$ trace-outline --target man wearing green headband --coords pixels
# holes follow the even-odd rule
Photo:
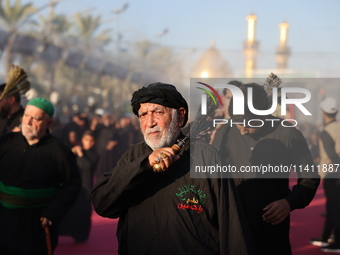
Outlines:
[[[0,137],[0,250],[6,254],[33,254],[38,255],[47,254],[46,238],[44,228],[49,228],[50,232],[49,241],[52,245],[52,250],[56,247],[58,238],[58,226],[75,202],[81,187],[79,173],[74,154],[61,141],[49,134],[48,130],[51,125],[54,112],[53,106],[48,100],[41,98],[35,98],[28,102],[22,118],[22,131],[9,133]]]

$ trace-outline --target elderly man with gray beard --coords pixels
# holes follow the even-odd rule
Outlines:
[[[123,155],[114,169],[100,177],[92,193],[93,204],[96,211],[101,216],[111,218],[119,218],[117,233],[119,245],[118,254],[205,254],[247,254],[251,253],[247,237],[247,229],[243,226],[244,220],[242,212],[239,208],[239,201],[234,192],[233,184],[229,179],[215,178],[190,178],[190,162],[194,156],[201,164],[213,165],[222,164],[218,154],[213,147],[201,140],[194,143],[187,143],[178,154],[171,147],[177,140],[184,137],[181,131],[188,119],[188,106],[186,101],[173,85],[158,82],[142,88],[134,93],[131,102],[134,113],[138,116],[145,141],[130,147],[127,152]],[[152,165],[159,163],[160,171],[154,171]]]
[[[49,134],[48,130],[52,123],[52,118],[54,111],[53,105],[47,100],[43,98],[35,98],[28,102],[22,118],[22,131],[9,133],[0,137],[0,248],[1,254],[30,255],[45,255],[49,252],[53,252],[58,243],[58,225],[75,203],[81,186],[79,173],[73,153],[61,141]],[[45,230],[49,228],[49,235],[45,237]]]

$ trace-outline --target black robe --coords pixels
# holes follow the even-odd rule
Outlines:
[[[91,197],[91,193],[93,186],[93,180],[94,174],[98,160],[98,156],[94,150],[86,150],[82,149],[83,157],[77,157],[77,164],[80,172],[82,183],[82,187],[80,193],[76,202],[65,218],[60,225],[59,231],[59,235],[72,236],[76,242],[85,242],[88,238],[90,233],[91,227],[91,218],[92,212]]]
[[[188,150],[182,152],[179,160],[172,164],[166,172],[156,173],[144,165],[152,150],[143,142],[130,147],[122,157],[111,173],[107,173],[99,179],[92,193],[93,204],[97,213],[103,217],[114,218],[120,217],[117,232],[119,247],[119,254],[199,254],[206,255],[213,254],[236,255],[248,254],[247,229],[243,228],[244,215],[239,212],[239,199],[235,196],[233,183],[226,179],[210,179],[206,178],[196,179],[190,178],[190,161],[193,154],[200,164],[215,164],[221,162],[218,154],[214,148],[207,144],[198,142],[191,146],[191,156]]]
[[[47,217],[53,224],[50,228],[53,249],[57,246],[58,230],[58,225],[73,205],[77,198],[81,186],[79,173],[73,153],[60,141],[56,138],[48,134],[42,138],[37,144],[29,145],[21,132],[16,132],[5,135],[0,138],[0,180],[4,185],[28,190],[43,189],[53,187],[57,187],[57,192],[54,197],[48,202],[46,206],[41,206],[34,208],[6,208],[0,201],[0,248],[1,254],[30,255],[34,255],[47,254],[46,241],[45,234],[40,221],[40,217]]]
[[[116,145],[113,149],[107,151],[106,147],[109,141],[117,141],[118,137],[117,136],[117,130],[114,125],[104,126],[106,125],[101,124],[96,127],[95,133],[96,135],[96,143],[95,145],[96,151],[99,156],[99,163],[98,161],[96,172],[97,170],[97,176],[101,175],[105,172],[112,170],[112,169],[117,161],[115,153],[115,149]]]
[[[246,166],[282,166],[300,169],[300,164],[304,170],[307,165],[309,171],[298,172],[298,179],[297,184],[293,186],[292,190],[289,189],[289,172],[281,172],[271,174],[253,173],[243,173],[237,172],[233,173],[235,183],[239,192],[243,206],[253,238],[255,250],[255,254],[291,254],[291,250],[289,236],[290,221],[288,216],[284,221],[277,225],[272,225],[263,221],[262,216],[264,213],[263,208],[267,205],[274,201],[285,198],[288,202],[292,210],[305,207],[310,203],[314,196],[319,184],[319,176],[316,171],[312,172],[311,169],[315,167],[305,139],[299,130],[293,127],[283,127],[280,121],[274,121],[274,128],[271,123],[266,121],[264,126],[256,133],[252,135],[242,135],[235,125],[231,127],[227,124],[217,132],[213,145],[219,150],[221,155],[231,166],[235,166],[237,171]],[[279,119],[272,116],[269,119]]]

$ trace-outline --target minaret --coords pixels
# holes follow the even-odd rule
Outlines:
[[[245,69],[246,77],[248,78],[253,76],[253,72],[256,68],[256,57],[259,44],[259,43],[256,39],[256,22],[257,18],[255,14],[250,14],[246,19],[248,23],[247,32],[247,39],[244,43],[244,53],[246,58]]]
[[[289,24],[285,22],[284,22],[279,25],[280,32],[279,45],[277,48],[276,53],[277,69],[287,69],[287,65],[288,59],[290,55],[290,49],[287,45],[287,39]]]

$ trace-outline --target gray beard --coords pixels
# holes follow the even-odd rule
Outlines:
[[[174,144],[176,140],[180,133],[180,129],[178,125],[178,114],[176,109],[173,109],[172,115],[172,119],[168,127],[165,129],[161,138],[157,140],[152,140],[147,138],[145,134],[142,135],[144,135],[144,139],[147,145],[153,150],[158,149],[156,148],[170,147]]]

